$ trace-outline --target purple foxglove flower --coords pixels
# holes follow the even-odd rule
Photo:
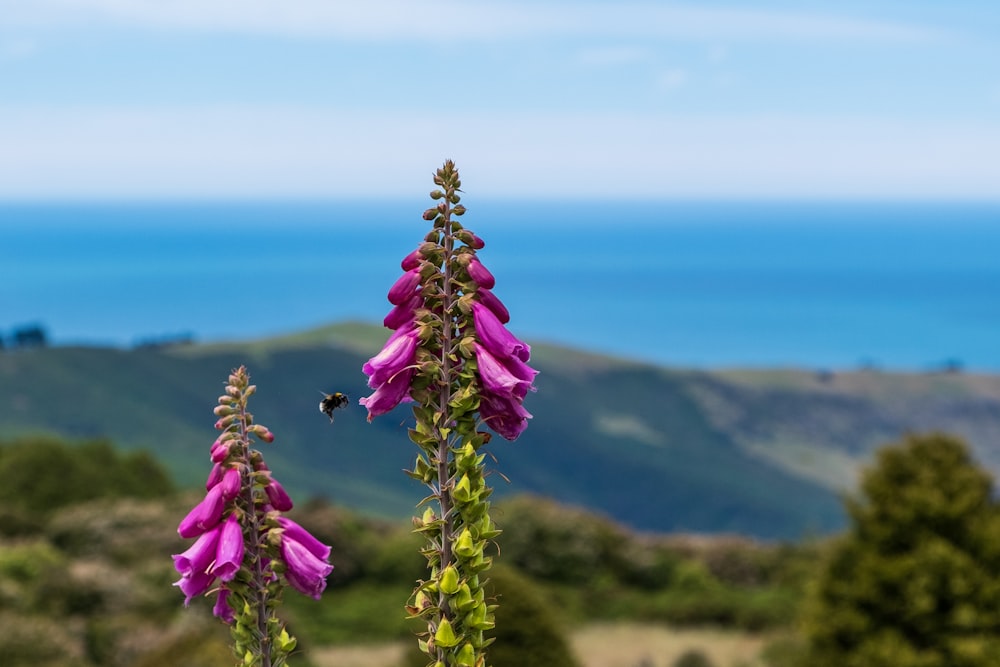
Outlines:
[[[217,439],[212,445],[210,451],[211,459],[213,463],[221,463],[229,455],[229,447],[227,442],[223,442]]]
[[[524,362],[528,361],[530,357],[530,346],[518,339],[506,329],[493,312],[486,306],[478,302],[473,302],[472,307],[474,324],[479,341],[492,354],[501,359],[513,356]]]
[[[484,392],[480,397],[480,415],[489,427],[507,440],[513,441],[527,428],[527,420],[533,416],[516,400]]]
[[[386,316],[383,321],[384,327],[394,330],[398,329],[413,321],[415,316],[415,311],[423,302],[419,294],[415,293],[410,299],[403,303],[395,306]]]
[[[277,518],[278,523],[284,531],[283,536],[287,535],[310,551],[313,555],[322,560],[328,559],[331,552],[331,547],[322,543],[302,526],[294,521],[282,516]]]
[[[468,232],[470,239],[469,245],[473,248],[478,250],[485,247],[485,242],[473,232]]]
[[[241,567],[244,555],[244,544],[242,530],[236,512],[232,512],[221,528],[214,565],[211,570],[212,574],[218,577],[223,581],[231,581]]]
[[[223,477],[219,484],[222,489],[223,498],[227,503],[234,499],[240,492],[242,479],[239,470],[235,468],[230,468],[223,473]]]
[[[219,589],[215,605],[213,607],[213,615],[229,625],[233,624],[235,620],[234,612],[228,603],[228,598],[230,594],[229,589],[224,586]]]
[[[363,365],[363,370],[369,377],[368,386],[374,389],[388,382],[405,368],[414,363],[418,334],[417,329],[412,328],[400,334],[390,337],[385,346],[378,354]]]
[[[499,321],[504,324],[509,322],[510,318],[509,312],[502,302],[490,290],[481,288],[476,293],[477,299],[494,313]]]
[[[523,379],[514,374],[479,343],[474,344],[477,361],[478,372],[483,384],[485,391],[501,396],[523,400],[526,394],[532,387],[531,379]],[[533,369],[524,365],[528,370],[534,373]],[[515,361],[521,362],[515,358],[510,359]]]
[[[193,545],[181,554],[172,555],[174,566],[178,573],[185,577],[206,573],[216,558],[217,547],[221,531],[221,525],[202,534]]]
[[[387,413],[397,406],[401,402],[411,402],[408,393],[414,372],[414,368],[407,368],[377,388],[372,395],[359,399],[359,404],[367,408],[369,421],[376,416]]]
[[[216,579],[215,576],[206,572],[196,571],[191,571],[172,584],[178,586],[185,596],[185,606],[188,606],[191,600],[195,597],[208,591]]]
[[[220,483],[209,489],[203,500],[191,510],[178,526],[178,532],[181,537],[188,538],[197,537],[218,525],[221,520],[226,501],[223,495],[224,485]]]
[[[404,273],[393,285],[390,289],[387,296],[390,303],[394,305],[399,305],[411,299],[420,280],[420,273],[419,269],[414,269]]]
[[[273,508],[279,511],[290,511],[293,507],[293,502],[289,495],[281,484],[272,478],[265,487],[265,491],[268,497],[270,503]]]
[[[332,565],[317,556],[301,543],[293,539],[287,532],[282,535],[281,544],[281,554],[286,567],[284,575],[289,584],[299,592],[319,600],[326,586],[326,578],[333,569]]]
[[[467,268],[469,275],[481,288],[490,289],[495,286],[495,278],[487,268],[476,258],[472,258]]]
[[[220,463],[215,463],[212,468],[206,482],[205,486],[206,490],[210,489],[221,481],[222,482],[224,470]]]
[[[419,267],[424,259],[419,247],[405,257],[401,262],[401,268],[405,271],[410,271]]]

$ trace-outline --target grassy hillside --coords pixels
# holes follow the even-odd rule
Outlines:
[[[524,435],[514,444],[495,438],[490,449],[499,461],[493,466],[511,480],[492,477],[498,495],[534,492],[605,513],[637,529],[662,531],[737,532],[758,536],[789,538],[837,529],[844,520],[836,492],[850,484],[856,469],[873,448],[909,429],[944,428],[967,436],[986,464],[999,464],[1000,404],[1000,378],[857,373],[830,377],[806,373],[673,371],[540,344],[534,349],[538,391],[525,402],[535,417]],[[407,516],[424,491],[400,471],[412,463],[415,450],[405,436],[410,414],[405,406],[369,425],[355,399],[368,393],[360,366],[386,337],[383,329],[348,323],[269,341],[125,350],[96,348],[54,348],[10,351],[0,354],[0,437],[45,432],[71,437],[107,437],[124,447],[148,449],[163,461],[181,485],[199,485],[208,471],[208,446],[214,438],[212,407],[230,369],[246,363],[259,390],[251,408],[278,436],[265,455],[273,471],[295,494],[320,496],[345,505],[393,517]],[[337,414],[333,425],[317,409],[321,390],[348,392],[354,406]]]

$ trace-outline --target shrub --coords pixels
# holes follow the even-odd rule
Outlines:
[[[817,586],[806,627],[810,645],[809,664],[818,667],[983,667],[1000,664],[1000,513],[991,492],[991,477],[973,462],[963,442],[944,435],[910,436],[901,443],[879,451],[876,465],[863,476],[860,498],[848,502],[851,528],[835,550]]]

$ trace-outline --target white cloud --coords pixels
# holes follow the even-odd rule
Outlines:
[[[664,37],[684,39],[757,39],[911,41],[938,37],[937,30],[909,24],[816,13],[705,7],[696,3],[666,5],[656,2],[470,2],[459,0],[368,0],[361,2],[342,0],[105,0],[0,0],[0,12],[6,24],[85,24],[89,27],[100,21],[169,30],[227,31],[287,35],[336,37],[346,39],[393,39],[417,41],[454,41],[464,39],[498,39],[530,36],[593,35],[624,37]]]
[[[958,126],[945,123],[785,116],[743,119],[611,114],[546,115],[470,113],[447,123],[431,115],[329,111],[294,107],[240,108],[214,107],[161,110],[0,108],[0,197],[308,197],[423,193],[428,175],[445,157],[457,160],[469,189],[481,196],[686,197],[870,197],[997,198],[996,183],[1000,181],[1000,124]]]

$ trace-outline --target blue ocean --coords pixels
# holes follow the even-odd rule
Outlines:
[[[511,330],[531,342],[548,342],[677,367],[794,367],[843,369],[865,366],[924,371],[947,364],[980,371],[1000,371],[1000,203],[530,202],[466,200],[465,224],[487,242],[479,257],[497,278],[496,292],[512,312]],[[143,340],[186,334],[202,341],[246,339],[291,332],[346,319],[380,322],[389,307],[384,294],[399,274],[399,261],[421,241],[429,226],[420,216],[427,201],[212,203],[124,203],[0,204],[0,335],[27,324],[41,324],[53,343],[128,346]]]

